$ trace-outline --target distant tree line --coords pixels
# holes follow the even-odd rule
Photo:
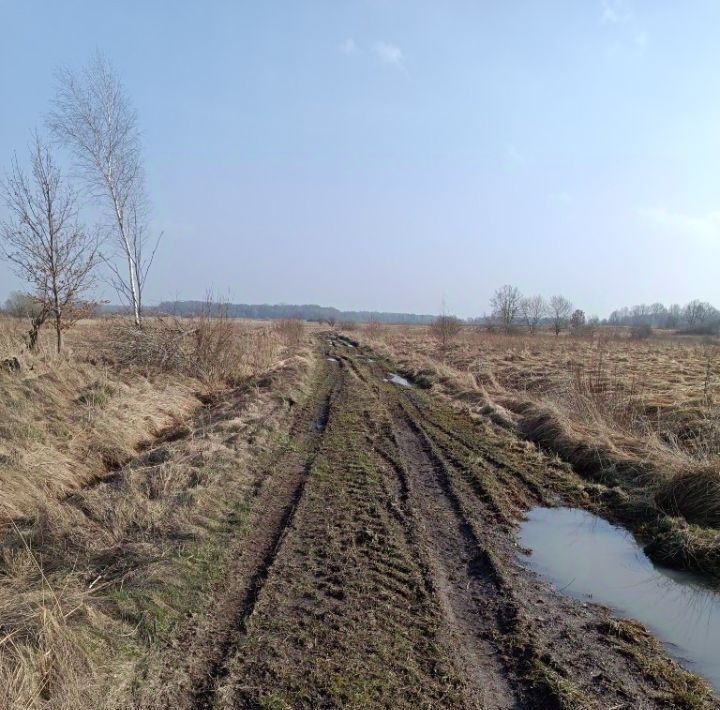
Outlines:
[[[540,295],[524,296],[516,286],[506,285],[496,290],[491,300],[491,315],[473,320],[508,333],[518,328],[533,334],[541,327],[549,328],[557,335],[568,328],[572,334],[588,333],[600,325],[606,325],[630,327],[637,337],[648,336],[655,328],[675,330],[681,332],[703,334],[714,334],[720,332],[720,312],[709,303],[696,299],[684,305],[674,304],[667,307],[661,303],[643,304],[617,309],[606,319],[601,320],[596,316],[586,317],[585,312],[574,307],[571,301],[559,294],[546,300]]]
[[[696,299],[684,305],[674,304],[666,306],[661,303],[643,304],[621,308],[612,312],[607,320],[608,325],[669,329],[683,331],[703,333],[717,332],[720,327],[720,312],[709,303]]]
[[[365,311],[345,311],[332,307],[327,307],[313,304],[305,305],[280,304],[276,305],[262,304],[226,304],[215,304],[229,317],[267,320],[294,319],[328,323],[334,325],[340,322],[363,323],[373,322],[391,324],[431,324],[436,316],[421,314]],[[147,311],[180,316],[197,316],[206,312],[208,304],[204,301],[193,301],[176,301],[162,302],[155,308]]]
[[[568,328],[578,333],[589,325],[583,311],[573,308],[572,301],[561,295],[556,295],[546,299],[540,295],[524,296],[516,286],[505,285],[495,291],[491,299],[491,316],[475,320],[509,334],[520,326],[532,334],[542,327],[550,327],[556,336]],[[591,318],[591,324],[596,320]]]

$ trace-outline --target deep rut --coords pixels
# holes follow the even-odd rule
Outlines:
[[[231,584],[215,615],[217,621],[210,630],[205,632],[206,644],[194,644],[193,648],[200,651],[199,664],[192,672],[193,686],[187,706],[195,708],[210,708],[217,688],[227,674],[227,660],[245,630],[247,620],[252,613],[275,557],[292,522],[319,448],[330,414],[333,398],[342,377],[342,370],[332,369],[321,378],[313,397],[296,418],[290,432],[290,437],[272,463],[264,478],[257,483],[258,491],[254,514],[247,525],[248,534],[239,545],[229,573]]]
[[[400,412],[393,420],[393,435],[408,482],[408,508],[419,520],[418,525],[426,542],[426,551],[435,589],[447,624],[447,641],[450,652],[454,652],[461,672],[468,680],[465,698],[468,707],[491,708],[510,708],[516,704],[496,649],[488,640],[494,629],[492,610],[483,602],[499,594],[492,571],[483,556],[481,547],[452,488],[443,463],[408,417]]]

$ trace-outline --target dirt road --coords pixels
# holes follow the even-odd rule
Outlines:
[[[297,408],[291,434],[275,449],[258,484],[246,523],[238,531],[227,574],[210,618],[187,631],[177,648],[177,665],[181,670],[183,692],[173,694],[172,707],[203,708],[267,707],[508,708],[596,707],[601,708],[716,707],[704,684],[680,668],[639,625],[616,619],[604,608],[565,599],[554,592],[518,562],[515,530],[523,512],[533,505],[571,500],[577,487],[577,476],[506,431],[484,421],[476,421],[426,391],[386,381],[392,366],[346,340],[328,336],[318,340],[318,365],[311,396]]]

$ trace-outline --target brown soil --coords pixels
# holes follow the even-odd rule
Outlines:
[[[583,481],[566,465],[557,464],[511,432],[483,420],[472,419],[427,392],[385,382],[390,366],[369,350],[322,338],[317,348],[318,372],[312,392],[297,408],[290,434],[268,454],[249,496],[248,509],[227,553],[226,570],[208,614],[191,618],[164,651],[166,672],[138,693],[136,706],[148,708],[617,708],[720,707],[706,685],[668,658],[655,639],[636,623],[617,619],[605,608],[562,597],[520,564],[514,531],[524,511],[535,504],[587,504]]]

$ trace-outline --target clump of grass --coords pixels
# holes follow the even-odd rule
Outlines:
[[[715,465],[709,465],[698,469],[680,473],[664,483],[655,495],[656,502],[661,509],[671,516],[682,516],[691,523],[702,526],[720,528],[720,471]]]
[[[296,319],[283,319],[276,321],[273,325],[273,330],[277,333],[284,345],[289,346],[296,346],[301,344],[305,333],[305,324],[302,320]]]

